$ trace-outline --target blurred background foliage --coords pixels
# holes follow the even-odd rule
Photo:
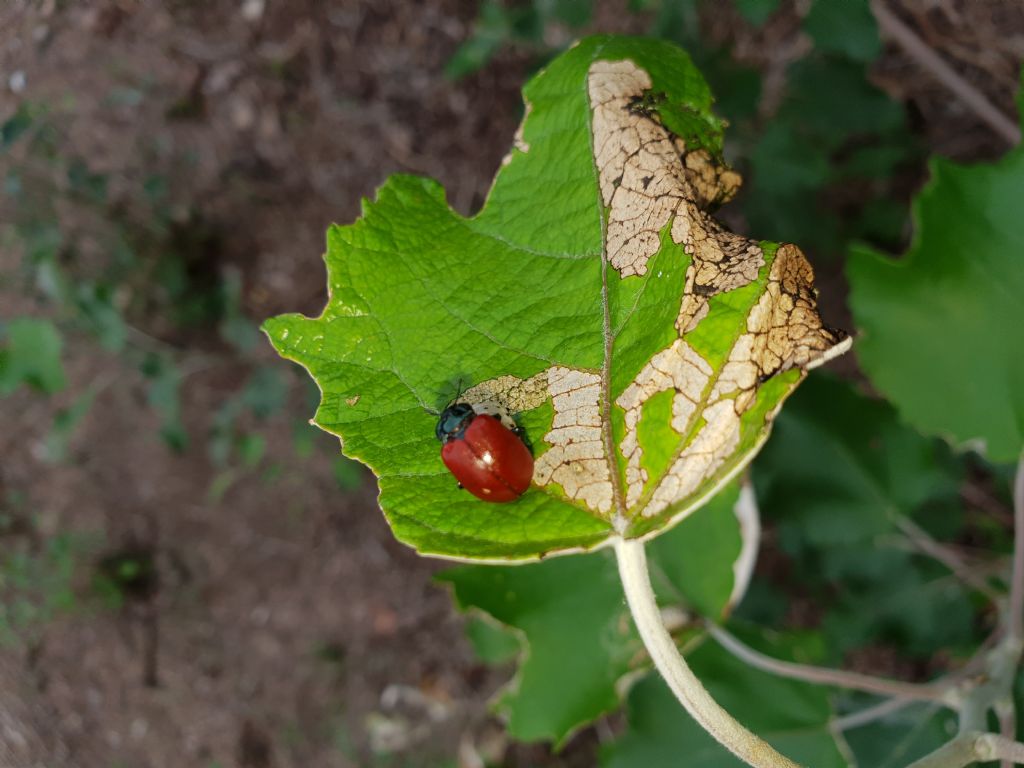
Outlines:
[[[132,693],[163,678],[156,664],[222,693],[236,717],[227,742],[207,734],[188,765],[546,765],[669,766],[688,753],[696,766],[731,764],[649,675],[635,684],[619,708],[624,678],[644,674],[609,560],[600,554],[511,569],[466,567],[441,573],[466,618],[467,644],[430,567],[392,546],[375,510],[373,481],[307,423],[319,396],[304,374],[275,360],[256,331],[260,319],[285,307],[315,313],[324,301],[317,252],[325,225],[357,216],[358,199],[395,170],[439,176],[463,213],[476,207],[522,113],[517,86],[582,33],[614,31],[655,35],[683,45],[706,74],[727,121],[726,156],[745,177],[742,195],[720,215],[736,231],[802,245],[816,265],[826,317],[848,328],[903,320],[883,307],[847,308],[845,266],[850,250],[902,253],[911,242],[911,200],[929,176],[928,157],[993,161],[1010,147],[882,37],[867,0],[627,0],[491,0],[410,4],[173,3],[156,11],[125,0],[87,11],[64,3],[14,3],[0,22],[6,91],[0,104],[0,409],[8,425],[0,439],[0,644],[17,663],[66,683],[31,686],[46,712],[79,710],[91,682],[75,678],[67,638],[79,630],[116,649],[125,626],[142,629],[130,652],[96,650],[87,668],[120,681],[90,717],[110,732],[128,733],[143,711],[154,727],[136,742],[97,739],[83,724],[45,726],[42,750],[74,749],[103,766],[175,749],[199,695],[170,687],[164,711]],[[1010,465],[950,445],[907,424],[904,406],[851,358],[809,379],[787,406],[751,474],[766,531],[755,578],[728,626],[747,643],[775,656],[912,680],[926,680],[962,665],[994,628],[1010,550]],[[794,684],[743,667],[692,625],[679,631],[703,680],[744,721],[814,765],[900,766],[940,744],[954,724],[942,711],[916,704],[836,739],[833,719],[872,703],[871,697]],[[1014,108],[1024,17],[1006,3],[892,3],[904,20],[1007,114]],[[220,636],[242,616],[245,669],[220,661],[193,674],[194,635]],[[116,53],[82,85],[56,46],[77,46],[86,62],[97,44]],[[673,590],[667,576],[665,604],[706,610],[713,592]],[[938,541],[971,572],[968,580],[928,553]],[[197,609],[217,594],[239,601],[238,614]],[[685,558],[686,526],[679,547],[659,554],[669,575]],[[959,198],[936,215],[957,222],[975,200]],[[290,698],[265,694],[267,668]],[[484,703],[490,696],[509,729],[488,720]],[[984,306],[987,286],[975,287],[971,306]],[[1011,323],[991,331],[1019,344]],[[498,693],[519,667],[518,685]]]

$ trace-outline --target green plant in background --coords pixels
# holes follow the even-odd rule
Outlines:
[[[528,115],[483,211],[468,220],[450,212],[437,185],[408,177],[391,178],[355,225],[331,230],[327,257],[331,300],[318,320],[283,315],[263,326],[280,354],[305,365],[322,388],[316,423],[341,437],[347,454],[368,463],[380,478],[382,507],[398,537],[424,552],[450,557],[515,560],[613,542],[620,572],[603,552],[524,565],[467,566],[444,573],[460,606],[487,615],[468,624],[482,659],[519,668],[495,704],[517,739],[563,742],[581,727],[618,707],[627,688],[627,731],[602,751],[602,764],[615,767],[736,764],[715,740],[750,765],[960,766],[991,759],[1024,761],[1013,714],[1021,651],[1024,545],[1005,558],[1005,531],[963,508],[959,490],[966,472],[1004,479],[1006,470],[955,454],[929,434],[987,447],[987,460],[1016,460],[1023,449],[1018,411],[1019,360],[997,329],[1020,325],[1014,294],[1022,232],[1010,211],[1021,179],[1020,149],[994,167],[940,172],[918,208],[919,243],[940,237],[946,248],[919,248],[899,267],[863,254],[851,261],[854,315],[865,336],[865,365],[897,409],[819,373],[797,394],[753,473],[759,505],[793,564],[790,584],[756,579],[746,590],[758,515],[734,485],[706,500],[756,452],[779,405],[801,378],[801,369],[843,350],[842,338],[817,321],[805,263],[793,247],[746,240],[722,230],[702,211],[729,199],[738,181],[721,161],[720,124],[708,110],[708,91],[688,59],[654,41],[588,38],[552,63],[524,89]],[[433,420],[465,385],[464,401],[496,400],[516,412],[535,448],[535,486],[511,505],[487,505],[455,489],[437,454]],[[946,654],[945,672],[924,684],[839,670],[850,653],[881,640],[924,662]],[[964,316],[959,345],[943,345],[943,382],[924,397],[926,363],[906,355],[926,326]],[[834,17],[816,4],[806,23],[823,50],[855,60],[874,55],[876,35],[837,36]],[[820,606],[816,629],[778,629],[794,590]],[[683,403],[693,373],[682,348],[711,363],[694,412]],[[988,536],[995,559],[939,542]],[[1019,470],[1015,502],[1017,535],[1024,535],[1024,475]],[[751,277],[721,284],[721,275],[741,271],[747,254],[758,254]],[[774,318],[768,346],[758,344],[763,309]],[[894,155],[878,167],[862,157],[855,165],[890,174]],[[744,12],[761,19],[770,4],[746,3]],[[624,621],[623,588],[639,633]],[[926,434],[898,421],[897,410]],[[922,342],[919,356],[939,354]]]
[[[748,181],[736,201],[751,229],[770,239],[798,242],[820,258],[839,259],[851,237],[890,247],[898,246],[907,221],[907,207],[896,190],[902,174],[919,166],[923,152],[910,133],[901,107],[868,81],[867,67],[881,52],[879,33],[867,0],[814,0],[803,17],[803,29],[812,45],[788,66],[778,99],[768,112],[759,108],[763,80],[756,69],[736,62],[729,50],[712,45],[701,30],[700,16],[722,12],[721,4],[690,0],[633,0],[628,8],[646,23],[648,34],[681,44],[690,54],[718,96],[718,109],[731,125],[730,156]],[[481,68],[502,48],[512,45],[533,53],[538,66],[551,58],[590,22],[595,11],[592,0],[506,6],[497,0],[481,4],[474,32],[449,61],[449,74],[461,77]],[[734,0],[735,9],[753,28],[765,25],[779,8],[779,0]]]
[[[42,630],[55,616],[72,610],[77,603],[73,582],[78,544],[70,535],[61,535],[49,539],[40,551],[15,551],[5,554],[0,564],[0,645],[10,645],[27,640],[34,643]],[[0,535],[6,535],[7,520],[1,520]]]
[[[4,237],[24,255],[19,273],[2,275],[2,279],[43,300],[40,307],[48,318],[4,318],[0,333],[0,395],[8,394],[22,381],[48,395],[65,387],[58,353],[66,339],[85,339],[116,355],[125,366],[139,371],[149,404],[161,420],[160,436],[171,451],[185,451],[190,442],[182,414],[181,384],[193,374],[230,361],[247,374],[240,388],[226,395],[213,420],[206,445],[212,463],[222,472],[217,481],[221,486],[240,469],[253,469],[262,458],[261,424],[282,410],[291,384],[280,371],[259,364],[254,353],[259,331],[243,313],[241,276],[236,268],[218,268],[219,234],[211,224],[190,213],[183,219],[170,202],[165,178],[152,174],[125,180],[132,185],[131,206],[110,197],[110,179],[67,151],[61,128],[67,117],[61,108],[24,103],[0,128],[0,155],[6,159],[2,204],[10,214]],[[115,383],[110,376],[89,383],[70,404],[55,414],[46,452],[54,462],[66,460],[69,441],[98,393]],[[218,352],[192,350],[183,339],[205,327],[215,329],[226,350]],[[57,209],[57,202],[77,212],[72,225]]]
[[[184,452],[197,441],[186,427],[181,391],[191,375],[226,364],[236,367],[240,384],[223,392],[206,436],[199,439],[215,471],[209,494],[218,498],[240,479],[265,468],[266,423],[281,412],[297,379],[260,362],[257,353],[258,329],[243,312],[241,276],[237,269],[217,266],[220,245],[216,228],[193,213],[182,217],[169,200],[166,178],[154,174],[119,179],[129,189],[113,199],[111,179],[71,152],[63,128],[74,117],[67,106],[24,103],[0,125],[0,212],[2,244],[22,260],[0,274],[1,287],[32,300],[33,317],[0,315],[0,397],[34,395],[51,398],[49,431],[42,440],[40,458],[50,463],[74,462],[75,434],[98,398],[113,385],[138,388],[160,423],[159,437],[171,452]],[[25,533],[0,529],[4,553],[0,569],[4,597],[2,630],[6,639],[32,639],[49,620],[96,595],[74,590],[70,575],[97,554],[92,546],[68,545],[60,536],[21,553]],[[90,380],[75,382],[64,369],[72,347],[105,356],[110,363]],[[127,584],[124,573],[97,579],[93,593],[118,599]],[[339,481],[352,490],[363,477],[339,461]],[[189,342],[200,333],[215,341],[200,348]]]
[[[593,0],[536,0],[516,6],[509,6],[497,0],[483,0],[472,33],[447,62],[446,73],[451,78],[463,77],[485,66],[505,45],[516,44],[528,46],[542,58],[546,58],[557,48],[565,45],[570,34],[587,24],[593,16]],[[553,33],[558,40],[553,46],[550,40]]]

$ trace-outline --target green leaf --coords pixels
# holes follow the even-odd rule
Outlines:
[[[119,353],[124,347],[127,339],[127,326],[121,313],[115,303],[116,288],[113,284],[81,282],[74,286],[74,301],[81,313],[83,319],[105,349]]]
[[[343,456],[338,456],[334,458],[333,467],[333,473],[339,488],[349,491],[359,488],[362,485],[364,477],[358,463]]]
[[[815,0],[803,21],[803,28],[812,39],[819,50],[842,54],[859,61],[872,61],[880,54],[882,46],[876,22],[867,0]]]
[[[397,537],[424,553],[463,559],[533,559],[553,553],[591,549],[620,534],[631,538],[654,535],[691,513],[749,461],[762,443],[780,405],[811,366],[844,349],[842,335],[823,326],[815,308],[812,270],[798,247],[745,239],[723,229],[707,212],[732,197],[740,178],[721,164],[721,122],[711,113],[711,92],[684,52],[664,42],[594,36],[564,53],[526,86],[527,116],[481,212],[467,219],[451,210],[436,182],[403,176],[390,178],[356,224],[331,229],[328,239],[329,304],[317,320],[290,314],[266,321],[264,329],[280,354],[307,367],[323,393],[315,423],[342,438],[345,453],[369,465],[379,478],[381,505]],[[519,500],[499,507],[460,491],[442,463],[434,433],[436,414],[458,396],[469,403],[495,402],[515,412],[535,451],[534,485]]]
[[[510,733],[521,741],[548,739],[561,745],[576,729],[619,706],[623,676],[645,660],[625,604],[614,558],[610,553],[601,552],[579,557],[554,559],[522,566],[467,566],[443,572],[438,579],[451,583],[461,609],[478,609],[514,631],[522,647],[518,674],[500,695],[495,708],[507,719]],[[741,531],[737,508],[740,504],[740,490],[735,483],[650,546],[650,558],[654,584],[663,604],[687,606],[718,620],[746,587],[745,580],[737,584],[733,574],[742,552],[757,546],[749,531]],[[470,635],[485,661],[498,664],[507,657],[493,649],[507,650],[508,635],[500,641],[471,624]]]
[[[925,438],[900,423],[890,405],[857,393],[851,386],[825,375],[812,375],[781,416],[772,437],[753,469],[762,515],[776,526],[781,547],[793,560],[793,586],[822,601],[824,627],[835,655],[863,644],[892,640],[908,653],[922,656],[972,642],[972,609],[968,596],[945,568],[917,555],[895,523],[898,517],[915,518],[922,527],[930,527],[929,516],[954,521],[959,513],[958,491],[961,473],[938,441]]]
[[[749,571],[759,543],[759,526],[758,511],[749,487],[742,491],[737,483],[732,483],[669,532],[648,544],[648,555],[656,590],[677,604],[682,604],[700,614],[717,620],[723,618],[742,597],[750,577]]]
[[[789,67],[783,103],[757,137],[750,152],[752,179],[744,198],[744,210],[753,228],[769,237],[797,240],[824,253],[840,252],[851,237],[890,233],[870,218],[871,210],[851,211],[848,202],[840,212],[828,204],[830,199],[848,200],[851,183],[869,187],[873,195],[865,206],[881,205],[898,226],[903,223],[905,208],[887,188],[894,169],[917,158],[916,150],[906,125],[903,108],[868,81],[864,63],[815,52]]]
[[[479,70],[484,67],[503,45],[512,38],[512,25],[507,11],[495,0],[484,0],[470,37],[463,42],[446,64],[445,73],[449,78],[458,79]]]
[[[817,768],[846,768],[847,764],[828,728],[832,714],[825,688],[777,677],[750,667],[705,638],[702,644],[686,657],[693,671],[719,703],[743,724],[797,762]],[[721,746],[684,711],[660,677],[652,674],[634,687],[628,699],[628,728],[625,734],[603,752],[601,768],[676,768],[684,764],[687,768],[730,768],[744,765]],[[767,643],[763,638],[758,644],[760,650],[778,657],[790,656],[796,644],[777,638]]]
[[[256,345],[259,335],[254,323],[245,316],[242,308],[243,290],[241,274],[237,269],[233,268],[225,271],[220,289],[222,305],[222,316],[219,329],[220,335],[226,342],[242,352],[250,350]]]
[[[161,421],[160,434],[166,444],[176,452],[183,452],[188,444],[188,435],[182,420],[180,393],[181,376],[173,361],[168,356],[148,355],[140,369],[149,381],[148,394],[149,405],[159,414]]]
[[[278,369],[267,366],[260,366],[253,371],[242,392],[241,399],[244,406],[251,410],[256,419],[266,419],[277,413],[284,407],[288,393],[288,384]]]
[[[914,703],[867,725],[844,732],[844,738],[856,757],[858,765],[873,768],[903,768],[948,742],[956,732],[956,715],[934,704]]]
[[[465,632],[473,647],[474,651],[480,660],[490,665],[500,665],[514,660],[522,650],[522,644],[515,632],[496,622],[484,617],[471,616],[466,621]]]
[[[0,395],[10,394],[23,383],[46,394],[54,394],[66,387],[66,379],[61,359],[62,337],[56,326],[48,320],[22,317],[9,320],[0,330],[5,338],[0,349]]]
[[[1024,148],[1017,148],[995,163],[964,167],[939,157],[931,163],[931,180],[914,201],[915,236],[907,255],[896,261],[862,246],[852,248],[846,272],[851,286],[850,305],[862,338],[858,346],[858,359],[875,386],[896,405],[902,417],[923,432],[981,449],[994,462],[1016,461],[1024,447],[1024,349],[1020,342],[1020,329],[1024,327],[1024,222],[1019,205],[1024,196]]]
[[[756,26],[760,26],[764,24],[779,7],[780,0],[734,0],[737,8],[741,14],[747,21]]]
[[[79,158],[74,158],[69,161],[67,172],[67,179],[70,192],[86,202],[96,205],[105,204],[107,197],[108,177],[104,174],[92,172],[84,161]]]
[[[21,136],[25,134],[32,125],[34,120],[30,106],[26,103],[22,103],[14,114],[0,125],[0,152],[4,152],[18,140]]]
[[[60,463],[66,459],[70,442],[79,424],[91,408],[96,392],[95,387],[91,387],[85,392],[76,398],[69,407],[61,409],[55,414],[52,425],[45,442],[45,454],[46,460],[55,463]]]
[[[507,720],[510,733],[521,741],[552,740],[560,745],[579,727],[620,706],[616,683],[642,655],[642,644],[635,634],[625,604],[612,554],[602,552],[580,557],[560,558],[525,566],[470,566],[443,572],[438,578],[453,584],[459,607],[478,607],[498,621],[524,633],[528,649],[514,681],[504,690],[495,706]]]

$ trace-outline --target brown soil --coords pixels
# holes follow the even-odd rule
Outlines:
[[[334,441],[324,436],[308,459],[296,456],[292,436],[295,423],[311,415],[296,376],[286,411],[261,427],[269,448],[257,470],[238,470],[230,486],[203,452],[213,413],[257,363],[278,364],[268,348],[240,358],[206,332],[180,333],[158,317],[141,315],[133,334],[138,345],[169,349],[193,362],[183,386],[185,421],[194,447],[178,456],[156,438],[158,423],[137,370],[82,336],[68,339],[69,393],[95,385],[98,393],[64,464],[47,463],[42,446],[55,408],[70,404],[68,392],[49,400],[24,391],[0,401],[0,492],[6,494],[2,552],[40,553],[59,535],[73,535],[78,602],[34,625],[21,641],[0,650],[0,767],[163,768],[455,765],[460,744],[496,741],[484,704],[506,676],[475,663],[447,594],[430,580],[441,564],[420,558],[394,541],[376,507],[373,481],[343,492],[333,476]],[[323,232],[329,221],[349,222],[359,214],[359,201],[394,171],[426,174],[443,183],[455,208],[468,213],[479,205],[519,120],[521,84],[532,68],[530,51],[515,47],[458,84],[445,79],[442,67],[470,30],[477,6],[468,0],[269,0],[262,2],[101,0],[76,2],[6,0],[0,9],[0,121],[22,101],[59,106],[62,149],[112,177],[112,206],[131,216],[133,200],[122,198],[150,173],[167,178],[172,217],[182,225],[198,221],[216,234],[207,252],[217,271],[236,267],[243,277],[245,314],[256,319],[284,311],[318,312],[324,301]],[[893,52],[878,66],[880,80],[916,104],[933,145],[961,158],[993,154],[991,133]],[[925,30],[931,44],[948,54],[1003,107],[1015,74],[987,43],[981,22],[962,29],[916,2],[906,15],[934,19]],[[115,609],[104,604],[89,585],[111,557],[126,553],[153,566]],[[509,747],[503,765],[594,765],[597,737],[588,731],[556,758],[543,748]],[[0,284],[0,315],[44,314],[47,305],[6,277]],[[594,29],[641,32],[647,21],[626,13],[626,1],[599,3]],[[731,17],[711,26],[741,52],[753,50],[757,37]],[[17,274],[21,253],[0,242],[0,276]],[[25,86],[14,94],[8,85],[21,72]],[[750,55],[768,72],[772,56]]]

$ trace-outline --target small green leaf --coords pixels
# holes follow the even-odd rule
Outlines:
[[[47,394],[54,394],[66,387],[66,379],[61,359],[62,335],[50,320],[22,317],[10,320],[0,328],[0,383],[0,395],[8,394],[24,384]]]
[[[1024,148],[1017,148],[995,163],[965,167],[938,157],[931,164],[932,178],[913,203],[916,234],[907,255],[896,261],[861,245],[852,249],[846,272],[851,286],[850,305],[862,338],[858,346],[858,359],[874,385],[896,405],[903,418],[922,431],[982,450],[994,462],[1016,461],[1024,448],[1024,351],[1019,330],[1024,327],[1024,223],[1019,202],[1024,198]]]
[[[67,171],[67,179],[71,193],[94,205],[103,205],[106,201],[107,195],[108,177],[104,174],[92,172],[83,160],[76,158],[70,161]]]
[[[237,448],[239,456],[243,464],[247,467],[252,468],[258,465],[264,454],[266,449],[266,439],[262,435],[251,433],[240,435],[237,440]]]
[[[91,407],[95,396],[95,388],[89,388],[86,392],[76,398],[70,407],[61,409],[55,414],[52,426],[46,438],[45,447],[46,460],[56,464],[65,460],[68,450],[68,446],[78,426]]]
[[[278,412],[284,407],[288,392],[288,384],[281,372],[276,368],[268,366],[260,366],[253,371],[246,384],[241,396],[242,404],[249,409],[257,419],[266,419]]]
[[[790,758],[815,768],[846,768],[846,763],[829,729],[832,714],[825,688],[786,679],[757,670],[731,656],[707,637],[700,646],[686,657],[696,675],[720,704],[742,723]],[[722,768],[745,765],[712,738],[681,707],[660,677],[652,674],[634,687],[628,699],[628,729],[622,737],[605,749],[601,763],[603,768]],[[781,639],[761,640],[757,644],[760,650],[780,658],[790,655],[798,644]]]
[[[161,421],[160,434],[167,445],[176,452],[183,452],[188,444],[188,435],[182,420],[180,394],[181,377],[177,368],[170,358],[153,354],[146,357],[141,367],[143,373],[149,381],[148,393],[148,403],[159,414]]]
[[[709,212],[733,196],[740,178],[722,164],[722,123],[711,111],[710,89],[685,53],[665,42],[594,36],[578,43],[527,84],[525,122],[481,212],[467,219],[451,210],[436,182],[403,176],[390,178],[356,224],[330,229],[327,254],[330,301],[319,319],[286,314],[263,325],[278,353],[307,367],[323,393],[315,423],[342,438],[345,454],[368,464],[380,480],[380,504],[398,538],[425,553],[461,559],[520,560],[595,548],[620,535],[632,538],[654,535],[683,519],[744,467],[763,443],[775,414],[809,367],[845,349],[845,336],[824,326],[816,310],[812,269],[798,247],[748,239],[725,231]],[[495,402],[515,412],[536,453],[534,485],[515,503],[493,506],[460,491],[442,463],[434,431],[437,414],[458,395],[469,403]]]
[[[609,553],[601,552],[573,558],[557,558],[534,564],[515,566],[468,566],[445,571],[437,578],[452,584],[460,608],[480,610],[517,632],[510,640],[523,647],[516,679],[502,691],[496,710],[506,718],[513,737],[527,741],[546,739],[562,744],[575,730],[619,706],[622,676],[646,660],[626,608],[614,558]],[[741,500],[738,485],[733,484],[649,547],[654,585],[664,605],[684,605],[717,620],[738,597],[746,583],[735,584],[735,570],[744,550],[757,544],[752,540],[745,542],[736,508]],[[493,654],[494,638],[487,635],[484,653]],[[480,627],[474,627],[471,636],[480,635]]]
[[[344,456],[338,456],[334,458],[333,469],[334,476],[339,488],[343,490],[350,491],[359,488],[362,484],[364,479],[364,475],[358,463]]]
[[[459,47],[445,66],[445,73],[449,78],[458,79],[477,71],[484,67],[503,45],[512,38],[512,24],[507,11],[495,0],[484,0],[480,7],[480,11],[471,34]]]
[[[114,303],[116,288],[112,284],[82,282],[74,286],[74,300],[83,318],[104,348],[111,351],[118,352],[124,348],[127,338],[127,327],[121,312]]]
[[[734,0],[737,8],[741,14],[747,21],[756,26],[761,26],[775,13],[780,4],[780,0]]]
[[[14,114],[0,125],[0,152],[4,152],[11,146],[32,126],[34,119],[28,104],[23,102]]]
[[[220,288],[222,305],[221,309],[222,315],[219,331],[222,338],[228,343],[241,352],[251,350],[257,342],[258,336],[258,330],[253,322],[245,316],[242,307],[242,280],[240,272],[236,269],[230,269],[225,271]]]

